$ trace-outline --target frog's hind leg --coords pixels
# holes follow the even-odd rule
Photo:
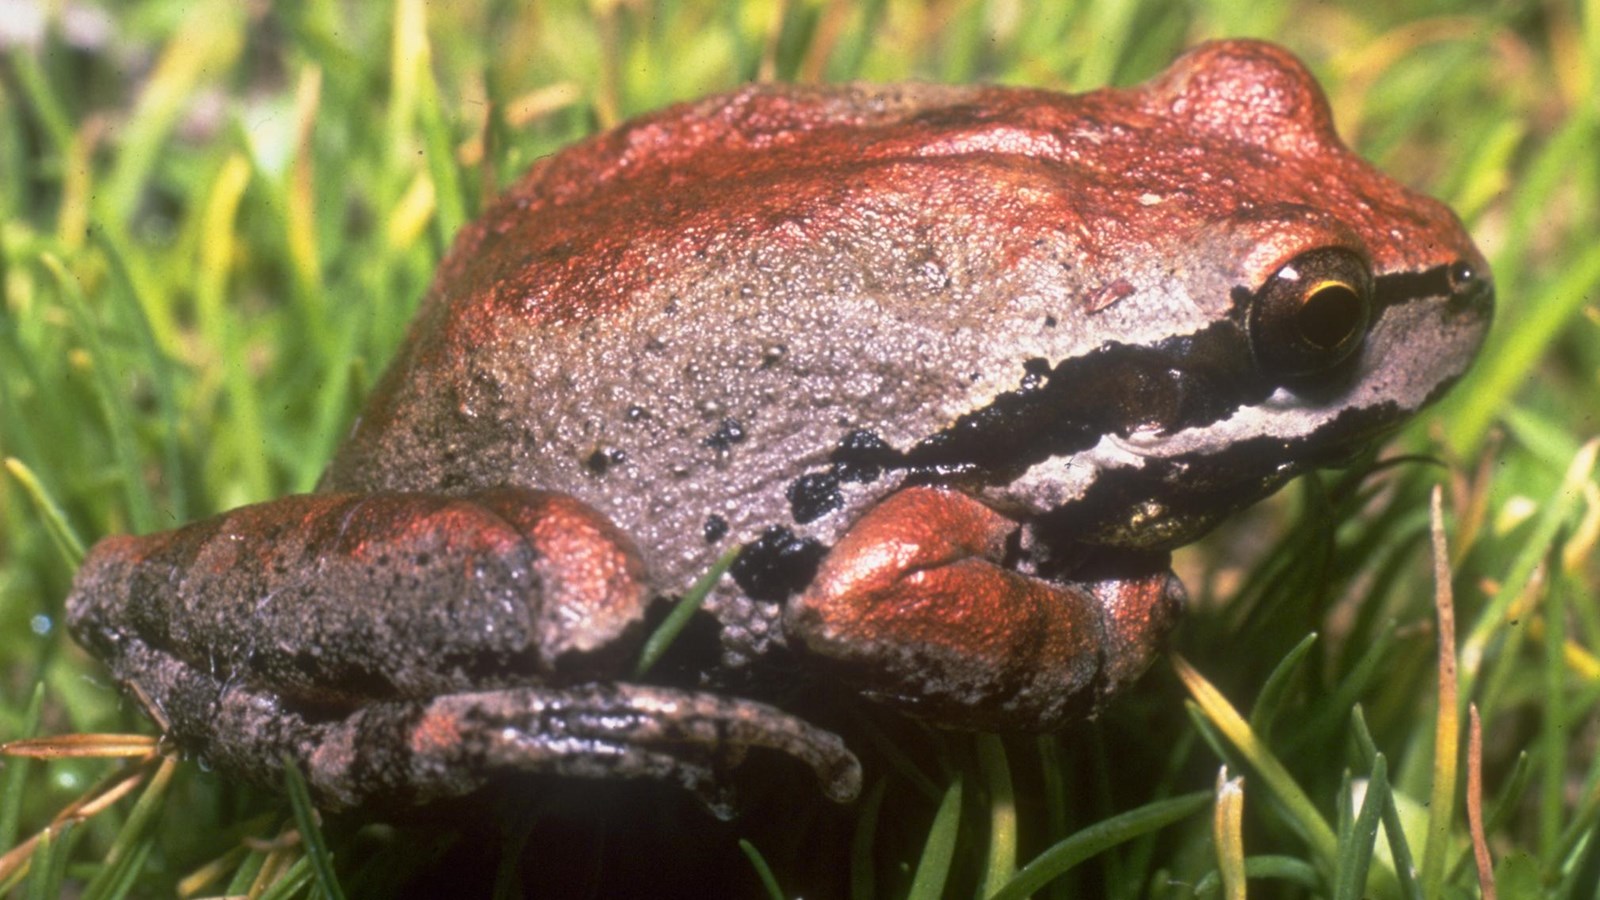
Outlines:
[[[592,683],[561,687],[519,687],[447,695],[430,699],[379,701],[342,713],[295,708],[272,695],[187,665],[135,638],[126,640],[111,663],[119,680],[130,685],[179,746],[219,769],[247,774],[267,787],[279,784],[285,757],[302,766],[319,804],[334,810],[372,804],[399,806],[468,794],[508,774],[523,772],[587,778],[646,778],[677,783],[697,794],[714,814],[727,818],[734,812],[729,776],[751,748],[766,748],[789,756],[813,768],[826,795],[841,803],[855,798],[861,787],[861,766],[839,737],[770,706],[750,700],[650,686]]]
[[[349,786],[365,792],[370,784],[389,782],[420,793],[465,794],[495,774],[523,771],[587,778],[645,778],[675,782],[698,795],[712,812],[726,819],[734,813],[729,777],[751,748],[766,748],[789,756],[813,768],[826,795],[843,803],[860,793],[861,765],[837,736],[760,702],[703,693],[629,684],[585,684],[562,688],[528,687],[449,695],[418,704],[380,704],[362,710],[332,727],[308,763],[312,776],[333,797]]]

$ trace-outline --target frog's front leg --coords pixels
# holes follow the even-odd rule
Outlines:
[[[786,610],[785,630],[806,652],[860,687],[870,697],[947,726],[1011,730],[1050,730],[1094,712],[1102,699],[1143,673],[1184,604],[1183,586],[1167,569],[1165,556],[1126,559],[1116,574],[1083,583],[1060,583],[1025,574],[1005,565],[1021,525],[964,493],[948,489],[912,487],[893,494],[857,521],[825,558],[810,587]]]

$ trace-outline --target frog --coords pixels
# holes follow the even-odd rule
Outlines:
[[[1054,732],[1094,715],[1157,659],[1187,600],[1170,553],[1307,470],[1344,463],[1440,397],[1467,372],[1493,319],[1493,276],[1454,212],[1383,174],[1340,142],[1325,96],[1305,65],[1276,44],[1228,39],[1196,46],[1147,83],[1075,94],[1006,86],[758,84],[644,115],[538,161],[453,242],[401,346],[313,492],[252,505],[159,534],[107,537],[88,554],[66,603],[70,629],[180,748],[217,769],[271,785],[293,764],[327,810],[464,797],[520,776],[655,780],[684,787],[720,815],[732,815],[734,776],[753,754],[810,769],[825,796],[846,803],[860,793],[862,763],[837,732],[791,710],[787,674],[947,729]],[[667,675],[640,674],[639,650],[662,613],[728,553],[733,561],[693,615],[711,629],[710,649]]]

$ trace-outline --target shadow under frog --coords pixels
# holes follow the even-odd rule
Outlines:
[[[1338,142],[1324,97],[1300,63],[1273,45],[1235,40],[1199,46],[1146,85],[1073,95],[997,87],[759,85],[645,116],[541,161],[456,240],[395,360],[315,493],[244,508],[161,535],[107,538],[90,553],[68,602],[70,626],[180,746],[226,771],[273,784],[285,755],[305,769],[317,800],[329,809],[460,796],[513,773],[676,781],[727,815],[729,773],[755,748],[809,765],[827,796],[845,802],[860,791],[860,764],[837,736],[771,704],[750,672],[777,658],[943,727],[1051,731],[1089,713],[1146,669],[1183,605],[1166,553],[1310,467],[1340,460],[1439,397],[1468,367],[1491,320],[1492,286],[1484,260],[1450,210],[1385,178]],[[719,648],[680,684],[630,680],[652,607],[681,592],[731,543],[743,550],[706,607]]]

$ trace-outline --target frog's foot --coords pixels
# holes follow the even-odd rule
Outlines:
[[[374,705],[330,726],[307,762],[311,780],[337,805],[355,805],[386,780],[420,796],[461,795],[481,787],[493,774],[531,772],[583,778],[644,778],[675,782],[695,793],[716,816],[730,819],[735,811],[729,775],[754,747],[783,753],[813,768],[825,794],[837,802],[848,802],[860,794],[861,766],[839,737],[763,703],[705,693],[619,683],[578,685],[565,688],[531,687],[442,696],[423,703]]]
[[[959,491],[915,486],[890,496],[855,523],[824,559],[810,587],[786,610],[785,631],[809,653],[861,687],[866,694],[908,712],[956,727],[1049,730],[1094,712],[1103,698],[1136,678],[1153,659],[1182,606],[1185,592],[1162,558],[1136,558],[1114,574],[1084,584],[1051,582],[1006,567],[1007,551],[1020,524]]]
[[[730,776],[752,747],[782,752],[812,768],[829,798],[846,803],[860,794],[861,766],[839,737],[765,704],[743,699],[650,686],[592,683],[561,687],[514,687],[421,699],[372,702],[350,713],[316,712],[188,665],[135,639],[128,639],[112,664],[118,679],[130,685],[177,744],[209,765],[246,774],[266,786],[277,787],[285,756],[303,768],[319,804],[334,810],[368,805],[401,806],[468,794],[506,775],[520,772],[591,778],[649,778],[678,783],[697,794],[714,814],[727,819],[734,811]]]

